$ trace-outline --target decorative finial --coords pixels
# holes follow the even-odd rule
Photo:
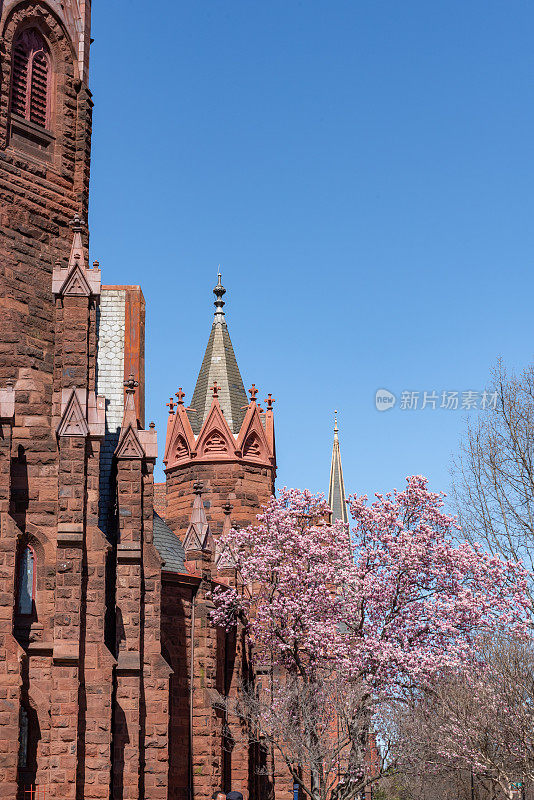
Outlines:
[[[149,425],[150,430],[151,429],[155,429],[156,425],[155,427],[155,422],[152,421]]]
[[[227,290],[222,286],[222,276],[219,264],[218,277],[218,281],[216,287],[212,290],[216,298],[214,302],[215,308],[215,321],[224,322],[225,315],[223,309],[225,303],[222,299]]]
[[[74,233],[81,232],[82,230],[82,225],[80,217],[78,213],[76,213],[71,223],[72,228]]]
[[[256,388],[254,383],[253,383],[249,392],[251,398],[251,402],[256,402],[256,395],[258,394],[258,390]]]
[[[334,418],[335,416],[334,423],[334,433],[337,434],[338,432],[338,424],[337,415],[338,413],[337,408],[334,412]]]
[[[227,502],[223,504],[222,509],[225,515],[228,516],[231,512],[233,509],[233,505],[228,502]]]
[[[203,485],[202,481],[195,481],[193,485],[193,490],[195,494],[200,495],[202,494],[203,490]]]
[[[174,414],[174,408],[176,404],[175,404],[172,396],[171,395],[169,403],[165,404],[169,407],[169,414]]]
[[[219,387],[216,381],[215,381],[212,387],[213,397],[214,398],[218,398]]]
[[[183,399],[184,401],[185,394],[182,389],[182,387],[179,387],[179,390],[175,394],[178,399],[177,405],[182,405],[184,404]]]
[[[136,388],[140,384],[135,380],[133,372],[131,372],[128,380],[124,382],[124,386],[127,394],[134,394]]]
[[[275,403],[276,402],[271,393],[269,393],[267,398],[263,401],[266,403],[267,407],[268,410],[272,410],[274,402]]]

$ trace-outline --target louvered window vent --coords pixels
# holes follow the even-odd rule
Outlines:
[[[50,100],[51,66],[49,51],[41,35],[36,30],[28,30],[23,32],[16,40],[13,51],[13,69],[11,103],[12,114],[15,114],[36,125],[46,129],[50,127]]]

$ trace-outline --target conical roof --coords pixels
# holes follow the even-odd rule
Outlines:
[[[348,518],[342,466],[341,460],[337,420],[337,412],[335,412],[334,438],[331,464],[329,488],[328,499],[328,503],[332,511],[332,521],[339,520],[345,523],[348,523]]]
[[[227,326],[223,309],[225,304],[222,298],[226,291],[221,283],[221,276],[219,272],[217,285],[214,289],[215,301],[215,315],[209,339],[196,384],[191,403],[192,409],[188,413],[193,432],[198,435],[210,410],[213,397],[212,388],[215,382],[219,386],[218,395],[219,403],[230,428],[235,435],[239,432],[248,401]]]

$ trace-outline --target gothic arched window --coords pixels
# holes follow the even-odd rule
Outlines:
[[[51,63],[49,50],[43,38],[38,31],[32,29],[22,32],[14,42],[11,97],[11,109],[12,113],[43,128],[50,128]]]
[[[20,768],[26,768],[28,765],[28,751],[29,729],[29,717],[25,708],[22,705],[20,709],[19,726],[19,756],[18,760]]]
[[[17,600],[17,610],[20,615],[31,615],[34,609],[35,591],[35,554],[33,549],[27,544],[20,554],[19,565]]]

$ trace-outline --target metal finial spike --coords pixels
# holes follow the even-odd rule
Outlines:
[[[215,322],[225,322],[225,317],[223,309],[225,303],[222,299],[226,291],[222,284],[222,276],[219,264],[218,278],[218,282],[213,291],[216,298],[214,302],[215,308]]]
[[[337,408],[334,412],[334,433],[338,433],[338,424],[337,415],[338,413]]]
[[[124,385],[127,394],[133,394],[139,385],[138,381],[136,381],[133,372],[131,372],[128,380],[124,381]]]

